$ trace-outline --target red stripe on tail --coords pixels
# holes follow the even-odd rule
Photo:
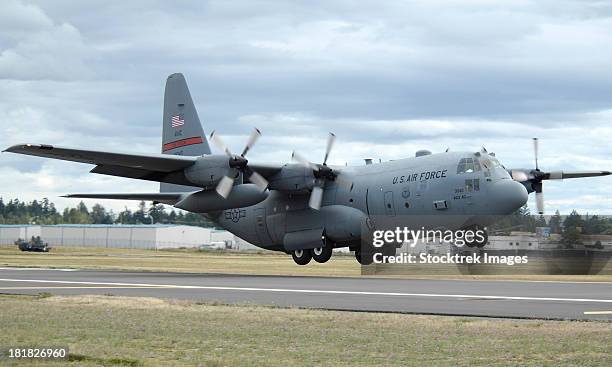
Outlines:
[[[164,144],[162,150],[163,152],[177,148],[196,144],[200,144],[203,143],[203,138],[198,136],[199,137],[192,137],[179,140],[171,142]]]

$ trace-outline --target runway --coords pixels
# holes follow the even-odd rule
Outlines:
[[[596,320],[612,321],[612,282],[493,281],[471,280],[428,280],[406,279],[271,276],[150,272],[103,271],[82,270],[0,268],[0,294],[34,294],[45,292],[61,295],[100,294],[186,299],[197,301],[213,301],[339,310],[497,317],[522,318]]]

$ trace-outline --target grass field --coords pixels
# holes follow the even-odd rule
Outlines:
[[[21,252],[14,246],[0,246],[0,266],[43,267],[95,269],[114,269],[144,271],[162,271],[173,272],[255,274],[288,275],[317,275],[356,276],[360,274],[360,265],[350,256],[337,256],[326,264],[320,264],[313,262],[307,266],[297,266],[289,255],[271,252],[261,253],[244,253],[215,251],[179,250],[164,250],[156,251],[152,250],[89,248],[54,248],[48,253]]]
[[[361,268],[352,255],[334,255],[328,263],[320,264],[313,261],[306,266],[297,266],[289,255],[269,252],[257,253],[244,253],[186,250],[166,250],[156,251],[150,250],[58,247],[47,253],[20,252],[14,245],[0,247],[0,266],[66,268],[180,272],[282,275],[319,276],[361,276]],[[571,275],[489,275],[485,276],[471,275],[459,275],[450,273],[442,275],[430,275],[412,274],[400,276],[407,278],[442,278],[465,279],[506,279],[596,281],[612,281],[612,275]]]
[[[121,365],[128,366],[191,365],[214,366],[386,366],[441,365],[465,366],[482,365],[550,366],[563,365],[598,366],[612,365],[612,323],[590,322],[505,320],[368,313],[336,312],[237,305],[219,305],[155,299],[106,296],[51,297],[13,296],[0,296],[0,346],[64,345],[70,348],[70,365],[99,366]]]

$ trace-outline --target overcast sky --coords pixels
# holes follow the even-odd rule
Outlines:
[[[540,137],[540,167],[547,170],[612,169],[612,3],[605,1],[413,1],[409,2],[353,1],[191,1],[104,1],[93,7],[93,2],[4,0],[0,7],[0,148],[27,142],[138,152],[159,152],[164,79],[173,72],[184,72],[207,134],[216,129],[236,152],[240,150],[253,126],[261,128],[263,136],[250,154],[252,161],[289,161],[294,148],[314,161],[321,161],[327,132],[334,131],[339,138],[329,161],[333,164],[363,164],[362,158],[395,159],[412,156],[417,149],[477,151],[483,144],[508,167],[534,167],[531,138]],[[0,154],[0,197],[30,200],[47,196],[61,207],[77,204],[72,200],[57,198],[64,193],[157,191],[156,183],[88,174],[91,166],[4,153]],[[544,183],[547,213],[554,210],[612,214],[611,177]],[[105,206],[118,210],[135,202],[103,201]]]

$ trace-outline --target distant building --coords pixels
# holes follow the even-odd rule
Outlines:
[[[511,232],[510,235],[500,236],[494,236],[496,235],[489,236],[489,243],[487,246],[488,249],[497,250],[536,250],[540,249],[540,237],[535,234],[537,233],[525,232]]]
[[[210,241],[210,235],[211,229],[193,226],[155,225],[94,225],[66,224],[64,225],[57,225],[41,226],[41,238],[52,246],[73,247],[133,248],[142,249],[156,249],[190,247],[197,247]]]
[[[606,251],[612,251],[612,235],[582,235],[581,240],[584,245],[592,247],[596,249],[600,249]]]
[[[212,228],[206,228],[194,226],[157,224],[149,225],[99,225],[77,224],[65,224],[61,225],[0,225],[0,245],[11,245],[18,239],[28,239],[34,236],[39,236],[52,247],[88,247],[111,248],[158,249],[177,248],[217,248],[242,250],[255,247],[236,237],[228,231]]]

